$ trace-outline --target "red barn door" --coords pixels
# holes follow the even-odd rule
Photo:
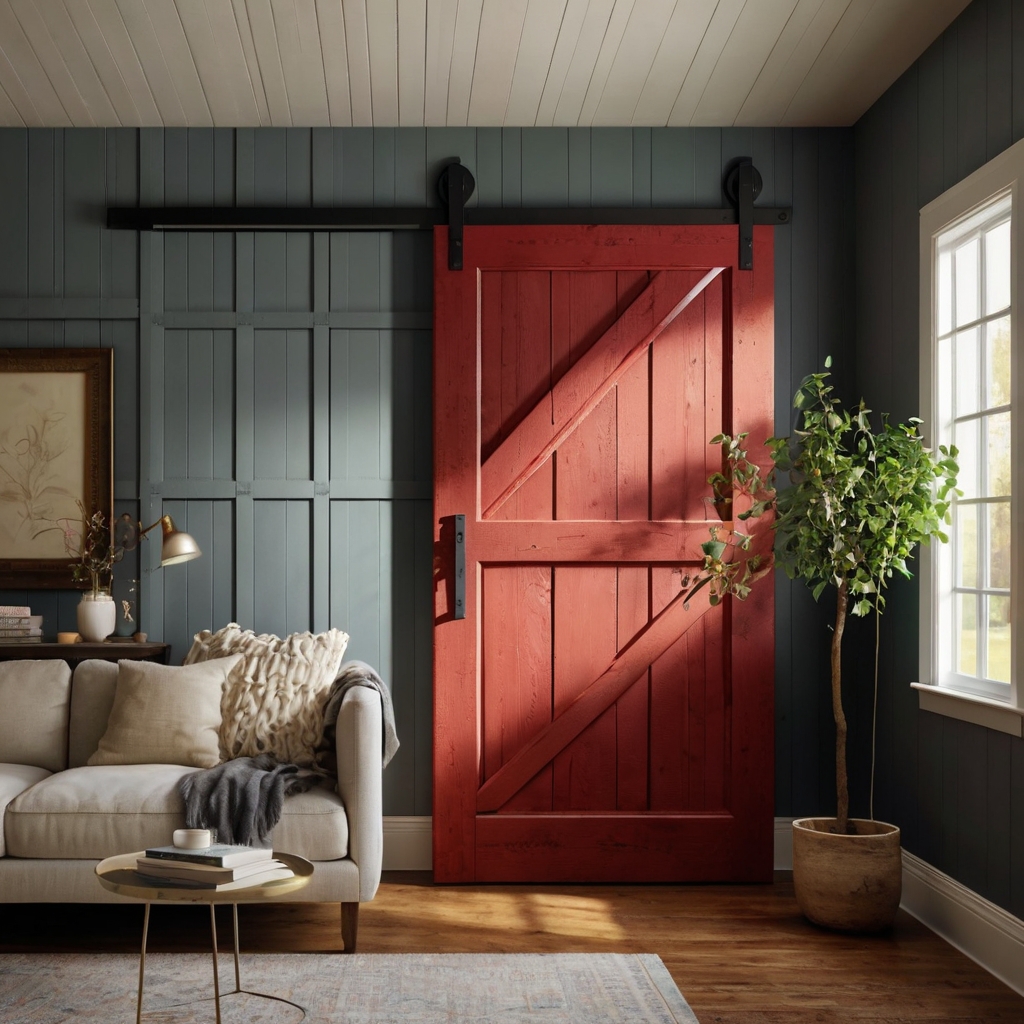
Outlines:
[[[773,399],[773,280],[771,228],[755,228],[754,271],[736,270],[737,235],[735,227],[559,227],[467,227],[463,271],[448,271],[446,229],[435,234],[435,393],[434,874],[437,881],[638,881],[771,880],[773,834],[773,592],[768,580],[746,601],[710,608],[703,592],[686,609],[680,598],[682,573],[697,566],[709,523],[707,475],[719,467],[720,450],[707,443],[716,432],[749,430],[758,458],[771,431]],[[465,515],[465,617],[455,615],[455,515]]]

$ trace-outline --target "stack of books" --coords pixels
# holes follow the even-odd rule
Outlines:
[[[13,643],[41,643],[42,625],[42,615],[32,615],[30,607],[26,606],[0,605],[0,643],[6,644]]]
[[[137,857],[137,872],[150,880],[165,885],[222,891],[241,888],[292,877],[294,873],[286,864],[273,858],[272,850],[223,844],[196,850],[167,846],[146,849],[144,856]]]

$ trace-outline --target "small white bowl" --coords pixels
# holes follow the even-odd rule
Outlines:
[[[175,847],[181,849],[197,850],[210,847],[212,840],[210,829],[178,829],[173,832],[172,842]]]

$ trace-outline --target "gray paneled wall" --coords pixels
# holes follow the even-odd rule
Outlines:
[[[180,660],[194,631],[230,621],[272,632],[339,626],[352,634],[350,654],[376,664],[393,687],[402,749],[385,776],[385,810],[394,815],[429,813],[431,714],[431,249],[428,235],[413,233],[122,233],[102,227],[106,204],[433,205],[437,169],[455,155],[474,172],[478,189],[470,203],[495,206],[722,205],[722,172],[735,157],[751,155],[764,180],[761,205],[793,205],[793,224],[776,231],[777,418],[779,430],[789,431],[791,391],[829,353],[838,358],[840,380],[852,377],[853,146],[850,130],[650,129],[467,129],[0,130],[0,342],[7,345],[105,345],[115,347],[116,502],[150,523],[165,510],[199,539],[205,557],[187,565],[152,571],[155,544],[145,548],[143,614],[149,632],[172,643]],[[815,607],[804,587],[777,582],[777,813],[822,813],[833,805],[827,677],[827,608]],[[46,615],[47,631],[74,626],[74,592],[6,592],[0,600],[26,599]]]
[[[1024,6],[1009,0],[976,0],[856,125],[857,241],[857,381],[869,404],[904,418],[918,409],[918,367],[919,209],[1024,135]],[[916,584],[895,585],[883,623],[876,814],[902,826],[906,848],[1017,916],[1024,917],[1024,740],[919,710],[917,696],[907,684],[917,676],[918,592]],[[869,714],[870,660],[857,666],[857,684],[864,696],[859,713],[862,722]]]

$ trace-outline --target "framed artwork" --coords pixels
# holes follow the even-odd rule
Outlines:
[[[112,351],[104,349],[0,349],[0,587],[70,589],[77,586],[72,580],[70,565],[77,555],[68,551],[69,535],[81,537],[83,507],[87,513],[112,510]]]

